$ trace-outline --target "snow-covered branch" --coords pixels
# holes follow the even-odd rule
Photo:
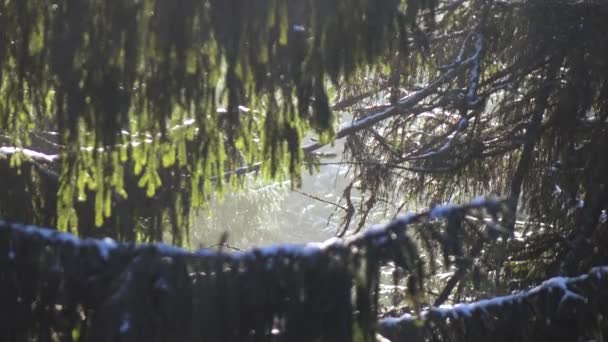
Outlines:
[[[428,84],[427,86],[404,97],[398,101],[395,105],[389,106],[380,111],[367,116],[352,123],[344,126],[340,128],[336,135],[337,139],[345,137],[372,126],[393,116],[401,114],[405,110],[410,109],[435,92],[438,87],[453,79],[465,68],[469,66],[477,60],[479,52],[476,52],[473,56],[463,61],[457,62],[447,71]],[[322,143],[313,143],[303,147],[304,153],[310,153],[326,145]]]
[[[394,341],[423,341],[447,338],[451,341],[513,341],[542,340],[575,341],[584,337],[590,338],[608,328],[601,318],[608,314],[608,266],[593,268],[589,273],[575,277],[554,277],[532,289],[505,296],[490,298],[467,304],[445,305],[431,308],[417,315],[409,314],[381,319],[378,324],[380,334]],[[552,332],[557,339],[546,338]]]
[[[38,162],[42,162],[49,163],[55,162],[59,160],[59,155],[55,154],[50,155],[35,151],[30,149],[15,147],[10,147],[4,146],[0,148],[0,157],[7,158],[11,157],[15,154],[20,153],[26,157]]]
[[[262,341],[270,340],[269,336],[286,341],[302,341],[319,340],[314,336],[325,336],[327,341],[351,341],[354,320],[372,336],[377,318],[378,270],[389,261],[393,261],[419,283],[424,279],[423,262],[406,231],[412,224],[425,223],[424,228],[460,217],[466,212],[472,215],[500,211],[504,206],[502,201],[490,198],[478,198],[465,206],[443,205],[421,213],[401,216],[389,224],[372,227],[347,239],[337,239],[303,245],[282,245],[227,252],[224,237],[216,249],[203,249],[193,252],[162,244],[120,244],[110,239],[80,239],[71,234],[0,220],[0,279],[13,279],[0,283],[0,329],[11,334],[27,334],[32,327],[14,322],[13,316],[24,322],[36,321],[41,309],[49,318],[44,321],[46,330],[36,328],[36,333],[43,335],[47,330],[70,334],[86,320],[88,334],[102,340],[117,340],[119,335],[130,336],[132,341],[150,340],[154,336],[172,336],[171,340],[248,341],[253,331]],[[310,337],[299,339],[294,337],[311,331],[303,319],[310,321],[331,322]],[[163,331],[146,335],[154,324]],[[286,323],[277,324],[277,316]],[[174,335],[162,335],[166,330]],[[236,338],[222,338],[228,334]],[[304,323],[305,331],[298,328]]]
[[[479,197],[464,205],[457,205],[451,204],[436,206],[432,209],[415,214],[412,213],[400,216],[388,224],[373,226],[346,239],[339,239],[333,238],[321,243],[310,243],[303,245],[279,245],[253,249],[245,252],[231,253],[224,255],[228,258],[247,258],[252,255],[260,254],[265,255],[279,254],[283,255],[306,256],[331,250],[361,246],[372,246],[380,249],[392,243],[394,239],[391,237],[396,233],[404,233],[408,226],[431,220],[444,219],[457,212],[468,212],[478,209],[486,209],[492,212],[502,211],[504,200],[488,197]],[[47,244],[56,245],[68,244],[78,247],[97,247],[102,258],[106,259],[114,250],[134,248],[132,244],[121,245],[108,238],[100,240],[90,239],[80,239],[69,233],[62,232],[51,229],[17,223],[10,223],[0,219],[0,233],[8,231],[25,238],[42,238]],[[194,252],[189,252],[183,249],[163,244],[140,244],[135,249],[146,249],[152,247],[162,254],[188,256],[193,257],[215,255],[215,251],[204,249]]]

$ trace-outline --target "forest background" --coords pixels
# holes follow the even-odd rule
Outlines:
[[[438,229],[419,229],[409,237],[419,249],[414,253],[429,270],[407,278],[433,285],[426,287],[395,275],[395,290],[407,283],[409,303],[396,295],[393,304],[406,311],[416,306],[490,297],[528,288],[554,276],[573,276],[608,263],[608,216],[608,40],[605,36],[608,7],[603,1],[503,1],[499,0],[409,1],[265,1],[67,1],[52,3],[37,1],[0,3],[0,180],[0,216],[93,238],[111,237],[122,242],[166,242],[191,248],[239,249],[278,242],[302,242],[355,236],[373,223],[387,222],[407,212],[427,208]],[[445,214],[446,203],[479,203],[481,194],[497,205],[477,215]]]

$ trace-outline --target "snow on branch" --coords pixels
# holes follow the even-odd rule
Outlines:
[[[378,225],[344,240],[337,239],[303,245],[279,245],[242,251],[226,252],[222,247],[191,252],[165,244],[121,244],[109,239],[81,239],[70,234],[43,228],[0,220],[0,281],[0,296],[0,330],[4,336],[30,336],[36,340],[50,340],[49,333],[61,340],[68,340],[74,331],[80,331],[81,340],[126,341],[149,341],[161,335],[176,341],[271,341],[352,341],[355,334],[363,334],[365,341],[373,341],[378,312],[379,268],[389,260],[403,268],[418,284],[424,279],[423,262],[406,230],[410,225],[424,222],[441,224],[467,213],[472,215],[497,212],[506,208],[502,200],[480,197],[465,206],[445,205],[417,214],[405,215],[386,225]]]
[[[341,128],[336,134],[337,139],[345,137],[370,127],[391,117],[401,114],[405,110],[412,108],[431,95],[442,85],[454,79],[460,72],[473,65],[473,73],[477,72],[481,51],[481,36],[478,36],[475,50],[471,56],[463,59],[464,49],[451,65],[442,68],[444,72],[426,86],[400,99],[395,105],[385,106],[380,110]],[[8,157],[17,153],[21,153],[35,162],[42,162],[46,163],[59,162],[62,157],[58,154],[50,155],[24,148],[10,147],[0,147],[0,157]],[[438,151],[434,151],[427,154],[413,157],[412,159],[423,159],[442,153],[449,148],[453,140],[462,130],[466,129],[467,119],[463,118],[457,125],[458,131]],[[251,165],[243,166],[233,170],[229,170],[224,173],[224,178],[228,179],[233,175],[239,176],[250,173],[259,171],[263,164],[259,162]],[[302,146],[302,150],[306,155],[324,147],[326,143],[318,142]],[[186,128],[196,124],[195,119],[187,119],[181,124],[172,127],[168,130],[174,131]],[[152,136],[147,135],[141,139],[132,141],[128,145],[136,146],[143,143],[151,143]],[[335,104],[332,108],[339,110],[350,105],[353,99],[349,99]],[[127,135],[139,138],[140,134],[122,131],[121,135]],[[249,108],[239,106],[239,111],[248,112]],[[374,92],[369,92],[359,96],[363,99]],[[94,147],[86,147],[82,150],[93,151]],[[219,108],[218,113],[222,114],[225,110]],[[114,148],[122,147],[119,143]],[[98,148],[100,152],[105,148]]]
[[[28,158],[38,162],[42,162],[51,163],[59,160],[59,155],[55,154],[50,155],[39,152],[29,149],[14,147],[1,146],[0,149],[0,157],[7,158],[18,153],[22,154]]]
[[[309,256],[329,250],[362,246],[372,246],[380,249],[393,242],[395,233],[404,233],[409,225],[440,219],[444,219],[456,213],[463,213],[478,209],[486,209],[490,212],[498,212],[504,209],[505,201],[491,197],[479,197],[472,200],[469,204],[461,205],[449,204],[436,206],[429,210],[416,214],[411,213],[400,216],[388,224],[373,226],[346,239],[333,238],[320,243],[311,243],[300,245],[294,245],[284,244],[253,249],[248,251],[243,251],[228,253],[224,257],[237,259],[246,258],[253,254],[270,256],[277,255]],[[76,247],[96,247],[103,259],[107,259],[114,250],[128,248],[145,249],[152,247],[162,254],[170,256],[217,256],[217,252],[207,249],[192,252],[176,247],[160,243],[150,244],[140,244],[135,246],[131,244],[120,244],[109,238],[99,240],[90,238],[80,239],[72,234],[51,229],[17,223],[13,223],[0,219],[0,232],[9,231],[17,235],[24,237],[42,238],[50,245],[70,244]]]
[[[547,280],[537,287],[510,295],[486,299],[475,302],[434,307],[422,312],[418,315],[406,314],[399,317],[388,317],[380,320],[378,324],[379,332],[384,336],[394,341],[413,341],[442,340],[449,337],[449,341],[573,341],[592,338],[598,334],[606,334],[608,326],[603,319],[608,313],[608,266],[592,268],[589,273],[574,277],[556,277]]]
[[[386,119],[399,114],[405,109],[411,108],[432,94],[437,88],[453,79],[465,68],[476,62],[479,57],[480,49],[470,57],[462,61],[458,61],[447,71],[428,84],[427,86],[400,99],[395,105],[386,107],[382,110],[367,116],[352,123],[344,126],[340,128],[336,135],[337,139],[342,138],[372,126]],[[304,153],[310,153],[324,146],[324,143],[313,143],[303,147]]]

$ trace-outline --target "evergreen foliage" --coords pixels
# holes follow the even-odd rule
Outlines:
[[[9,146],[29,147],[34,143],[32,134],[40,135],[60,147],[61,164],[54,172],[59,175],[56,221],[46,222],[66,231],[85,226],[105,226],[118,238],[131,239],[133,232],[116,233],[117,227],[133,227],[133,220],[115,212],[114,207],[134,207],[132,214],[150,219],[147,225],[157,232],[167,218],[173,227],[175,242],[180,243],[190,206],[200,206],[224,178],[224,171],[263,160],[263,174],[274,178],[289,175],[297,184],[302,160],[301,137],[311,127],[327,142],[333,135],[333,119],[325,84],[326,79],[336,81],[351,74],[364,64],[373,64],[382,54],[405,49],[406,31],[418,12],[430,5],[426,0],[412,0],[406,4],[396,0],[340,2],[315,0],[299,1],[258,0],[88,1],[4,1],[0,6],[0,125]],[[145,209],[146,197],[155,197],[154,213]],[[17,154],[10,159],[17,166],[26,156]],[[78,202],[91,202],[95,209],[83,208]],[[151,239],[160,239],[159,234],[150,234]],[[130,189],[133,182],[142,190]]]
[[[530,290],[503,297],[497,297],[476,302],[433,308],[421,313],[419,317],[406,314],[398,318],[389,317],[379,321],[379,331],[392,341],[550,341],[602,340],[608,331],[608,326],[604,320],[608,307],[608,267],[596,267],[586,274],[571,278],[557,277],[546,280],[543,284]]]
[[[555,275],[571,276],[608,263],[608,101],[608,2],[595,0],[407,0],[284,0],[166,0],[16,1],[0,1],[0,182],[0,216],[70,231],[89,237],[111,236],[121,241],[162,241],[168,233],[176,245],[187,243],[190,210],[231,186],[238,186],[242,174],[259,171],[264,177],[281,180],[288,177],[297,187],[301,166],[323,165],[323,155],[314,152],[335,138],[346,138],[346,164],[351,165],[354,178],[337,207],[343,209],[344,226],[339,237],[363,236],[393,240],[393,236],[362,232],[371,211],[393,206],[397,214],[414,204],[435,205],[492,193],[506,198],[506,207],[477,216],[442,205],[426,213],[445,222],[417,222],[421,228],[397,237],[399,248],[384,250],[362,244],[365,257],[343,247],[320,254],[330,260],[322,266],[280,250],[269,261],[285,261],[285,269],[261,270],[269,260],[253,251],[245,254],[255,259],[240,275],[222,279],[236,268],[233,257],[220,252],[208,257],[179,253],[171,280],[183,282],[190,270],[204,272],[202,297],[219,290],[264,293],[268,288],[242,289],[249,280],[261,281],[271,276],[289,283],[288,288],[315,292],[315,308],[268,303],[272,311],[253,329],[268,337],[276,315],[327,312],[360,325],[293,327],[307,338],[372,339],[377,308],[380,265],[395,260],[410,275],[407,311],[415,313],[420,307],[491,296],[527,288]],[[70,272],[53,273],[51,261],[82,271],[96,266],[78,264],[75,255],[86,255],[88,247],[33,235],[8,225],[0,254],[2,278],[19,280],[6,286],[46,303],[42,307],[26,308],[24,314],[42,318],[38,337],[50,336],[49,327],[60,323],[50,304],[63,293]],[[431,317],[422,328],[428,338],[465,337],[472,324],[497,320],[500,314],[525,315],[534,335],[548,332],[536,319],[553,310],[557,295],[548,293],[538,300],[551,308],[537,318],[519,304],[445,323]],[[96,282],[114,294],[113,276],[162,274],[166,256],[156,248],[120,246],[118,254],[126,271]],[[571,311],[556,322],[579,322],[578,338],[607,330],[602,322],[580,322]],[[19,269],[9,267],[13,241],[23,241]],[[578,311],[592,318],[606,306],[604,298]],[[41,278],[59,288],[47,302],[43,288],[34,288]],[[346,113],[352,122],[337,129],[334,115]],[[316,142],[303,146],[303,135],[312,130],[319,136]],[[580,282],[588,299],[594,284],[589,276]],[[443,282],[430,275],[443,268],[449,274]],[[343,300],[325,312],[327,300]],[[29,272],[26,288],[18,272]],[[7,297],[14,310],[24,309],[11,298]],[[488,339],[487,328],[472,331]],[[196,295],[190,283],[183,294]],[[199,313],[210,318],[222,310]],[[72,306],[69,320],[79,321]],[[233,311],[241,304],[223,302]],[[71,336],[63,325],[56,333]],[[422,285],[438,283],[439,291]],[[395,286],[403,280],[396,270]],[[315,281],[301,280],[304,273]]]
[[[574,275],[607,262],[606,212],[608,208],[608,61],[608,40],[605,36],[608,4],[602,1],[530,1],[460,1],[439,3],[435,10],[437,17],[434,25],[413,36],[407,54],[401,56],[383,76],[392,100],[355,110],[353,126],[366,126],[348,135],[345,163],[354,167],[353,187],[365,193],[360,201],[350,199],[349,192],[344,195],[346,229],[361,230],[370,211],[394,207],[400,210],[415,203],[428,204],[461,201],[476,195],[492,193],[508,198],[519,219],[509,225],[516,236],[498,249],[486,250],[479,257],[477,265],[487,270],[498,268],[498,272],[481,272],[493,285],[489,293],[504,293],[531,285],[557,274]],[[458,292],[466,298],[466,286]]]
[[[112,240],[79,239],[70,234],[33,226],[0,221],[0,316],[0,338],[8,341],[45,340],[78,341],[332,341],[374,341],[377,327],[380,267],[390,261],[397,265],[408,278],[408,297],[414,305],[423,301],[423,283],[432,271],[432,261],[422,258],[413,239],[413,231],[427,231],[439,236],[436,241],[453,241],[451,235],[476,236],[487,246],[495,242],[497,228],[504,223],[503,214],[508,211],[503,202],[492,199],[478,199],[467,205],[438,207],[422,213],[403,216],[382,227],[375,227],[346,240],[331,240],[324,243],[295,246],[282,245],[230,253],[208,249],[191,252],[161,244],[118,244]],[[444,248],[443,258],[460,258],[473,239],[464,239],[457,249]],[[477,220],[489,215],[494,218],[485,222]],[[459,227],[451,231],[448,227],[455,224]]]

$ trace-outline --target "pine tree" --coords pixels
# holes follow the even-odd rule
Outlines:
[[[330,254],[331,261],[348,259],[348,263],[318,270],[319,279],[345,276],[335,281],[355,281],[359,325],[351,331],[370,341],[378,302],[379,268],[388,259],[396,261],[395,284],[407,283],[410,312],[427,305],[499,295],[527,288],[553,276],[573,276],[608,263],[608,106],[608,3],[596,0],[439,0],[337,0],[232,0],[26,1],[8,0],[0,5],[0,215],[11,220],[53,227],[85,237],[110,236],[120,241],[157,242],[169,236],[173,244],[187,245],[190,213],[224,191],[242,186],[243,175],[252,173],[268,180],[288,179],[297,188],[303,167],[314,168],[324,163],[319,148],[338,138],[346,138],[345,164],[352,165],[354,179],[343,195],[343,236],[361,233],[371,212],[393,204],[398,212],[411,205],[430,205],[429,224],[420,221],[410,235],[387,235],[404,245],[385,255],[372,245],[356,245],[366,255]],[[448,202],[465,202],[479,194],[505,198],[481,213],[441,206]],[[441,267],[454,272],[426,293]],[[287,254],[288,275],[301,260]],[[317,141],[305,146],[302,137],[313,131]],[[349,124],[338,126],[336,118],[352,118]],[[353,189],[364,195],[358,201],[351,196]],[[590,328],[602,332],[604,322]]]

